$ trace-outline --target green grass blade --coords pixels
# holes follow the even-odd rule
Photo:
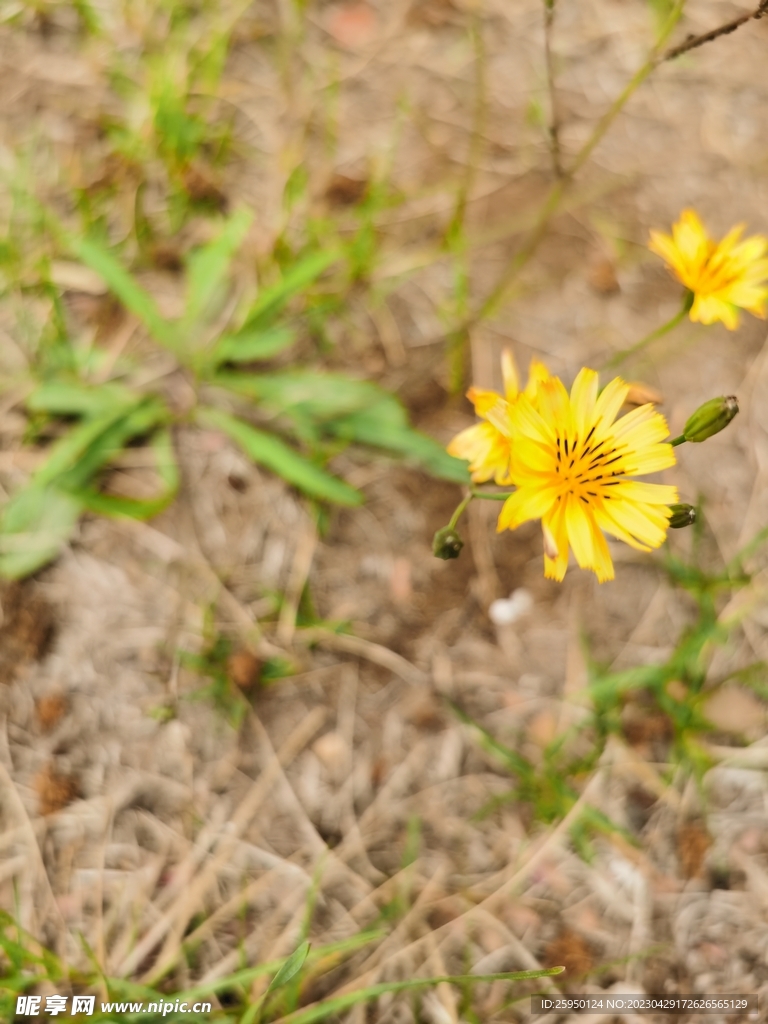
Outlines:
[[[415,461],[434,476],[466,486],[471,482],[466,462],[450,456],[442,445],[408,425],[395,421],[384,402],[339,419],[328,425],[328,430],[338,437],[382,449]]]
[[[79,489],[73,493],[85,509],[103,515],[116,518],[127,517],[142,521],[152,518],[165,509],[173,500],[177,494],[180,482],[179,468],[174,453],[170,431],[165,429],[158,432],[152,440],[152,444],[157,464],[157,470],[163,485],[161,491],[155,498],[141,500],[106,494],[87,488]]]
[[[316,422],[328,421],[365,408],[372,403],[378,402],[388,394],[371,382],[358,380],[342,374],[327,373],[309,369],[300,369],[276,373],[250,374],[231,372],[221,372],[212,379],[212,383],[260,403],[273,411],[290,415],[297,413]]]
[[[175,326],[161,315],[153,298],[124,267],[114,255],[99,242],[92,238],[79,238],[70,235],[68,239],[70,249],[80,260],[98,274],[110,290],[120,301],[127,310],[139,318],[156,341],[168,348],[176,351],[178,335]]]
[[[270,994],[286,984],[299,973],[305,963],[310,947],[310,943],[304,939],[299,945],[295,951],[286,959],[262,996],[247,1009],[240,1020],[240,1024],[252,1024],[256,1021],[261,1019],[262,1010]]]
[[[206,407],[198,411],[198,420],[205,426],[225,432],[256,463],[264,466],[311,497],[343,505],[358,505],[364,500],[360,492],[303,457],[276,436],[257,429],[246,423],[220,410]]]
[[[35,481],[40,484],[47,484],[76,467],[84,458],[88,452],[107,432],[118,421],[125,418],[131,407],[116,405],[108,412],[84,421],[75,426],[65,435],[52,445],[45,463],[35,473]]]
[[[74,529],[82,509],[76,497],[62,492],[54,487],[48,487],[35,482],[14,493],[4,508],[0,520],[0,576],[9,579],[23,578],[45,565],[56,557]]]
[[[266,993],[268,993],[288,983],[302,968],[309,952],[310,944],[308,941],[304,940],[288,958],[277,973],[270,983]]]
[[[454,458],[447,453],[442,445],[411,427],[405,410],[397,398],[373,382],[355,379],[342,374],[319,372],[308,368],[261,375],[221,372],[212,379],[212,383],[258,402],[274,412],[290,416],[298,421],[322,424],[325,432],[338,438],[382,449],[405,458],[412,459],[436,477],[467,485],[470,481],[466,462]]]
[[[248,986],[257,978],[281,969],[286,959],[280,959],[242,970],[225,978],[217,979],[207,984],[202,984],[178,994],[178,998],[193,1002],[231,988]],[[330,958],[334,960],[385,937],[387,933],[384,929],[372,929],[328,945],[311,949],[307,959],[308,964],[322,963]],[[146,993],[152,993],[152,989],[138,987],[121,979],[117,981],[110,981],[110,989],[120,986],[123,991],[135,993],[135,998],[147,998]]]
[[[521,981],[562,974],[563,966],[540,970],[484,975],[462,975],[410,980],[398,982],[381,983],[326,1000],[318,1004],[292,1013],[280,1019],[276,1024],[314,1024],[358,1004],[368,1002],[385,994],[432,987],[445,983],[454,984],[467,984],[500,980],[513,981]]]
[[[267,330],[245,329],[234,334],[225,334],[218,341],[212,353],[213,364],[250,362],[271,359],[295,343],[296,333],[293,329],[286,327],[277,327]]]
[[[40,385],[30,393],[25,402],[27,409],[32,412],[43,412],[51,415],[88,417],[102,415],[114,409],[116,404],[129,405],[133,399],[130,392],[119,385],[109,384],[90,386],[74,382],[58,381],[48,381]]]
[[[333,250],[313,253],[298,261],[283,277],[277,284],[262,290],[247,316],[244,328],[263,328],[271,325],[274,319],[283,309],[290,299],[310,286],[327,268],[340,259],[341,252]]]
[[[167,418],[167,411],[163,403],[158,399],[151,397],[139,402],[134,408],[124,411],[110,422],[108,416],[86,421],[73,429],[69,435],[77,434],[74,438],[68,435],[58,443],[61,447],[36,475],[35,480],[46,482],[55,479],[62,490],[74,492],[86,487],[96,473],[114,459],[130,439],[147,434]],[[70,464],[64,468],[64,455],[68,457]]]
[[[239,210],[230,218],[216,239],[191,253],[187,261],[187,280],[185,310],[181,323],[181,331],[185,334],[210,312],[212,306],[225,283],[233,257],[241,245],[253,220],[253,214],[247,210]]]

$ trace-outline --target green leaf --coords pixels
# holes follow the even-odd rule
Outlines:
[[[287,984],[302,968],[309,952],[310,943],[304,939],[282,965],[262,996],[248,1007],[240,1020],[240,1024],[252,1024],[256,1021],[260,1021],[262,1010],[270,994],[279,988]]]
[[[401,415],[403,424],[407,424],[407,419],[397,400],[372,382],[351,378],[343,374],[328,373],[311,369],[301,369],[275,373],[255,375],[232,372],[219,372],[210,382],[258,402],[274,412],[300,416],[316,422],[328,421],[365,408],[388,397]]]
[[[564,967],[555,967],[550,969],[483,975],[460,975],[382,983],[329,999],[281,1018],[281,1024],[314,1024],[358,1004],[369,1002],[385,994],[436,986],[445,983],[462,985],[499,980],[514,981],[537,979],[562,973]]]
[[[451,457],[444,447],[426,435],[414,429],[394,415],[387,403],[381,402],[368,408],[351,414],[327,425],[327,429],[337,437],[384,449],[407,458],[413,459],[436,477],[460,484],[469,485],[470,479],[466,461]]]
[[[212,353],[214,364],[248,362],[270,359],[292,345],[296,339],[296,333],[292,328],[278,327],[263,331],[246,329],[234,334],[226,334],[221,336]]]
[[[211,382],[257,402],[272,412],[290,416],[300,425],[322,423],[325,432],[341,439],[387,450],[403,457],[413,459],[436,477],[465,485],[470,482],[466,461],[449,456],[443,446],[410,426],[406,412],[397,398],[373,382],[354,379],[342,374],[327,373],[310,369],[301,369],[278,373],[255,375],[220,371]]]
[[[99,416],[115,409],[116,404],[128,405],[135,400],[128,390],[118,385],[108,384],[89,386],[76,382],[50,381],[40,385],[26,398],[26,405],[29,411],[65,416]]]
[[[79,238],[75,236],[68,236],[69,247],[80,260],[97,273],[126,309],[138,317],[156,340],[166,347],[176,351],[178,335],[174,325],[168,321],[161,315],[153,298],[124,267],[114,255],[99,242],[92,238]]]
[[[204,425],[225,432],[255,462],[266,467],[311,497],[344,505],[358,505],[364,500],[358,491],[300,455],[276,436],[257,429],[246,423],[220,410],[208,407],[198,410],[198,420]]]
[[[81,511],[81,505],[76,498],[55,488],[33,482],[15,493],[4,507],[0,521],[0,576],[11,579],[17,579],[28,575],[45,565],[56,557],[74,529]]]
[[[226,279],[232,259],[242,243],[252,222],[253,214],[247,210],[239,210],[228,221],[216,239],[192,252],[187,260],[187,280],[185,310],[181,323],[181,331],[185,334],[210,312],[212,306]]]
[[[175,497],[180,483],[180,476],[169,430],[165,429],[158,432],[153,439],[151,446],[155,452],[158,473],[163,484],[161,491],[155,498],[140,500],[102,493],[92,489],[84,488],[75,491],[74,495],[86,510],[115,518],[126,517],[143,521],[151,518],[163,511]]]
[[[287,959],[270,983],[267,991],[268,993],[288,983],[302,968],[309,952],[310,944],[306,939],[297,948]]]
[[[111,461],[131,438],[147,434],[167,417],[167,410],[159,399],[148,397],[127,408],[118,406],[112,413],[86,420],[76,426],[53,446],[47,460],[35,475],[36,482],[43,484],[55,481],[61,490],[76,491],[86,486],[96,472]]]
[[[342,253],[332,250],[313,253],[296,262],[278,283],[262,290],[247,317],[244,328],[261,328],[270,326],[277,315],[293,297],[311,285],[329,266],[340,259]]]
[[[192,1002],[231,988],[250,986],[255,979],[275,971],[280,971],[286,960],[282,959],[260,964],[256,967],[246,968],[225,977],[206,983],[200,984],[179,994],[178,998]],[[329,960],[334,965],[344,955],[385,937],[386,933],[385,929],[370,929],[328,945],[314,948],[309,954],[308,959],[311,964],[327,965]],[[145,991],[151,995],[152,990],[143,988],[122,979],[110,979],[110,986],[114,988],[119,984],[123,991],[136,993],[135,998],[146,998]]]
[[[86,420],[77,425],[50,447],[46,461],[36,472],[35,479],[39,484],[47,484],[76,467],[88,452],[115,423],[126,416],[131,406],[116,405],[110,411]]]

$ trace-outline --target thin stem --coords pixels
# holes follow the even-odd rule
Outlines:
[[[686,441],[685,435],[681,435],[671,440],[673,441],[668,442],[672,447],[678,446]]]
[[[648,58],[631,79],[600,120],[587,141],[577,155],[567,174],[570,179],[580,170],[635,91],[655,69],[660,62],[659,54],[681,17],[687,0],[677,0],[650,53]]]
[[[570,167],[563,170],[561,177],[551,188],[529,237],[522,247],[511,259],[491,292],[472,316],[458,330],[466,330],[492,315],[503,302],[509,287],[536,252],[547,232],[550,221],[557,210],[565,192],[579,171],[589,158],[631,96],[660,63],[661,50],[682,15],[687,0],[676,1],[646,61],[630,80],[599,121],[589,138],[578,153]]]
[[[483,132],[486,112],[485,53],[479,20],[474,18],[470,31],[474,54],[474,73],[475,105],[466,166],[459,184],[453,216],[446,233],[448,241],[463,233],[468,199],[475,175],[477,164],[480,158],[484,141]]]
[[[683,306],[671,319],[647,335],[639,341],[613,355],[603,366],[604,370],[612,369],[619,365],[631,356],[643,349],[654,341],[670,332],[687,316],[691,307],[687,295]]]
[[[500,501],[504,501],[511,497],[514,492],[484,492],[476,490],[472,490],[471,493],[472,497],[488,500]]]
[[[544,24],[545,60],[547,83],[550,105],[550,117],[549,136],[551,153],[555,177],[559,179],[563,176],[563,169],[560,150],[558,109],[553,56],[551,42],[556,6],[556,0],[544,0],[545,19]]]
[[[768,15],[768,0],[761,0],[761,2],[753,12],[740,16],[708,32],[697,35],[689,35],[684,42],[666,51],[659,59],[659,63],[674,59],[689,51],[737,30],[741,26],[752,20],[758,20],[764,16]]]
[[[467,203],[483,144],[482,130],[485,117],[486,102],[484,49],[479,20],[475,19],[472,25],[471,34],[475,55],[475,108],[466,166],[458,189],[453,216],[446,230],[445,243],[447,248],[455,257],[455,314],[466,321],[469,311],[469,281],[466,257],[465,223]],[[451,388],[453,394],[462,391],[465,386],[465,366],[468,349],[468,335],[466,329],[451,332],[448,342]]]
[[[509,287],[535,253],[546,234],[551,218],[557,210],[564,193],[568,178],[565,176],[553,185],[540,211],[536,223],[523,247],[512,258],[491,292],[481,304],[479,308],[464,326],[468,329],[493,314],[502,303]]]
[[[476,495],[470,490],[465,497],[457,507],[452,516],[447,528],[451,530],[455,530],[459,519],[467,507]]]

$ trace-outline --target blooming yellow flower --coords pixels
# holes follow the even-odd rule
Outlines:
[[[493,480],[500,485],[507,485],[511,482],[509,471],[512,441],[509,435],[500,431],[488,418],[493,409],[504,422],[508,422],[509,411],[520,396],[519,376],[511,352],[506,348],[502,355],[502,371],[504,386],[504,397],[493,391],[470,388],[467,394],[482,422],[466,429],[453,438],[447,448],[448,453],[457,458],[467,460],[472,480],[477,483]],[[524,393],[534,402],[538,383],[550,378],[546,367],[534,359],[530,366],[528,383]]]
[[[678,222],[672,227],[672,237],[657,231],[651,231],[650,249],[661,257],[680,281],[694,296],[690,319],[707,325],[721,320],[729,330],[734,330],[739,324],[739,307],[761,318],[765,317],[765,304],[768,299],[768,257],[768,238],[756,235],[741,241],[744,225],[737,225],[718,243],[708,237],[702,222],[693,210],[684,210]]]
[[[662,441],[669,433],[665,418],[647,403],[615,421],[630,387],[617,377],[598,395],[598,373],[586,368],[580,371],[569,394],[556,376],[539,383],[535,404],[524,394],[509,411],[506,423],[495,408],[490,415],[501,432],[515,439],[510,475],[517,489],[505,502],[498,521],[498,530],[513,529],[527,521],[541,518],[544,536],[545,576],[562,581],[566,570],[570,545],[580,567],[594,570],[600,582],[614,578],[614,569],[603,531],[644,552],[663,544],[669,524],[669,505],[678,502],[676,487],[637,481],[629,477],[659,471],[675,464],[674,447]]]

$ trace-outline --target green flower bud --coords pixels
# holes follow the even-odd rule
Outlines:
[[[670,528],[677,529],[686,527],[692,525],[696,519],[696,511],[693,505],[682,503],[669,505],[671,514],[669,521]]]
[[[433,545],[432,549],[435,556],[444,560],[449,560],[458,558],[464,545],[464,542],[454,528],[450,526],[446,526],[436,532],[433,541]]]
[[[736,415],[739,410],[737,398],[733,396],[729,396],[710,399],[696,410],[688,420],[684,428],[683,435],[687,442],[701,442],[724,429]]]

